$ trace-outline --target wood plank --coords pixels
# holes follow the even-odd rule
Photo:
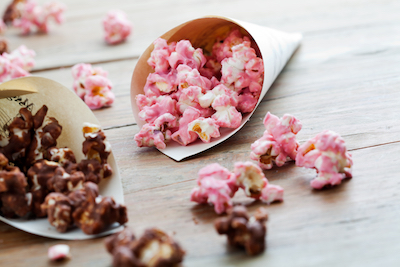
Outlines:
[[[134,24],[134,32],[132,37],[125,43],[115,46],[109,46],[104,43],[101,20],[110,9],[109,2],[104,0],[98,1],[64,1],[68,7],[66,14],[66,22],[60,26],[55,25],[49,35],[38,35],[20,36],[17,30],[12,29],[4,34],[9,40],[12,49],[22,44],[29,43],[29,47],[37,52],[37,70],[65,66],[71,66],[80,62],[99,62],[127,58],[137,58],[152,41],[168,30],[186,21],[206,15],[218,14],[286,31],[300,31],[306,33],[320,34],[335,30],[339,35],[342,30],[358,30],[359,28],[384,27],[396,24],[400,6],[399,2],[387,1],[354,1],[350,3],[344,0],[321,4],[316,0],[310,0],[299,2],[288,0],[268,3],[262,0],[246,2],[240,1],[223,1],[203,3],[203,1],[176,1],[172,6],[170,2],[160,1],[128,2],[122,0],[114,1],[112,8],[123,9]],[[0,10],[4,10],[7,2],[2,2]],[[38,2],[43,4],[46,0],[42,0]],[[162,22],[155,18],[163,18]],[[254,7],[258,7],[255,11]]]

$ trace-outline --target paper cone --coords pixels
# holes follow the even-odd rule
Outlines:
[[[264,80],[261,94],[256,107],[257,107],[276,78],[299,45],[302,38],[301,33],[287,33],[261,26],[229,18],[217,16],[209,16],[189,21],[180,25],[160,37],[166,39],[168,43],[185,39],[190,40],[194,48],[201,48],[205,51],[210,51],[212,46],[216,41],[218,37],[226,35],[233,27],[239,27],[244,35],[248,36],[257,46],[256,53],[263,58],[264,66]],[[244,115],[240,127],[235,129],[221,128],[221,136],[208,143],[203,143],[199,140],[184,147],[172,141],[168,143],[166,149],[159,150],[166,155],[178,161],[206,150],[222,142],[241,129],[254,112],[255,108],[252,112]],[[131,85],[131,100],[133,113],[139,127],[141,127],[146,123],[138,117],[139,109],[136,104],[135,97],[139,94],[144,94],[143,89],[145,85],[147,77],[154,70],[146,63],[154,47],[151,44],[144,52],[139,59],[133,73]]]
[[[100,125],[98,121],[92,112],[81,99],[70,90],[57,82],[43,78],[31,76],[17,79],[12,81],[1,84],[1,88],[8,88],[16,84],[20,84],[24,88],[30,88],[37,91],[37,93],[0,99],[0,134],[6,136],[3,126],[12,121],[22,107],[27,107],[34,113],[45,104],[48,108],[48,116],[56,118],[62,127],[62,133],[57,142],[57,147],[68,147],[73,150],[78,162],[84,157],[82,150],[82,143],[84,139],[82,131],[83,122],[88,122]],[[106,235],[120,230],[123,228],[116,225],[109,230],[98,235],[86,235],[80,229],[76,229],[63,233],[57,232],[54,227],[50,225],[46,218],[33,220],[13,219],[8,219],[0,216],[0,220],[12,226],[27,232],[46,237],[69,240],[88,239]],[[103,180],[99,185],[100,194],[106,196],[112,196],[117,202],[122,204],[124,202],[122,185],[121,180],[116,162],[111,152],[108,161],[114,171],[112,177]]]

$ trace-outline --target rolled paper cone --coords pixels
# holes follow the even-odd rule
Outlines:
[[[164,154],[178,161],[206,150],[224,141],[241,129],[251,116],[269,89],[276,78],[288,61],[299,45],[302,38],[301,33],[287,33],[266,27],[225,17],[217,16],[209,16],[189,21],[174,28],[161,36],[160,37],[167,40],[168,43],[183,40],[189,40],[192,44],[194,48],[202,48],[205,53],[211,52],[213,44],[221,37],[227,36],[231,29],[239,27],[243,35],[248,36],[256,46],[255,48],[257,55],[263,59],[264,65],[264,79],[261,93],[256,106],[252,112],[244,115],[240,126],[235,129],[221,128],[221,136],[208,143],[203,143],[199,140],[187,146],[182,146],[172,141],[168,143],[166,149],[158,149]],[[143,53],[139,59],[134,70],[131,83],[131,99],[132,109],[136,122],[140,128],[146,123],[138,117],[139,109],[135,100],[136,95],[145,93],[143,89],[148,75],[155,71],[146,63],[154,47],[152,43]]]
[[[19,88],[29,88],[37,93],[32,93],[27,95],[7,97],[0,100],[0,133],[3,137],[7,136],[4,126],[9,124],[18,113],[20,109],[26,107],[34,114],[45,104],[48,108],[48,116],[56,118],[62,127],[62,132],[60,136],[57,140],[57,147],[69,147],[74,153],[78,162],[84,158],[82,150],[82,143],[84,139],[82,131],[83,123],[86,122],[101,125],[93,113],[81,99],[71,90],[57,82],[45,78],[30,76],[20,78],[1,84],[5,91],[17,85],[22,86]],[[21,219],[11,219],[0,216],[0,220],[18,229],[34,234],[51,238],[70,240],[88,239],[106,235],[121,230],[123,226],[115,225],[108,230],[98,235],[87,235],[77,228],[65,233],[60,233],[48,223],[47,218],[31,220]],[[100,194],[104,196],[112,196],[116,202],[123,204],[124,200],[122,185],[118,167],[112,152],[107,160],[113,170],[112,177],[103,180],[99,185]]]

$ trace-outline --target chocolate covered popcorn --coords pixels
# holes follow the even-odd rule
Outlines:
[[[134,137],[138,146],[155,146],[160,149],[165,148],[167,143],[170,139],[184,146],[188,145],[199,139],[206,143],[220,136],[220,128],[238,128],[242,122],[243,113],[251,112],[255,107],[261,92],[264,74],[263,61],[256,53],[249,38],[243,36],[238,29],[233,29],[225,38],[217,41],[206,56],[201,48],[194,48],[188,39],[168,44],[164,39],[159,38],[154,43],[154,48],[147,62],[155,71],[149,74],[144,89],[144,94],[136,95],[136,102],[139,109],[139,118],[146,122],[141,131]],[[154,124],[155,119],[167,113],[177,117],[178,125],[159,130]]]
[[[111,81],[107,78],[108,72],[99,67],[95,67],[93,68],[91,64],[80,63],[75,65],[71,68],[72,72],[72,75],[74,79],[73,84],[73,89],[78,96],[88,105],[90,109],[99,109],[99,108],[111,106],[114,101],[115,97],[114,93],[111,91],[112,87]]]
[[[111,167],[108,163],[108,158],[111,152],[111,147],[99,125],[87,123],[83,125],[83,133],[85,140],[82,145],[82,151],[85,157],[81,162],[77,162],[74,154],[70,148],[56,148],[57,140],[62,131],[62,127],[56,119],[47,115],[48,110],[47,106],[42,106],[34,115],[26,108],[20,109],[19,113],[6,128],[8,136],[0,138],[0,214],[6,217],[34,217],[38,218],[47,216],[49,222],[58,232],[65,232],[74,227],[80,227],[86,234],[95,234],[105,230],[109,226],[116,222],[122,224],[127,221],[126,210],[125,206],[116,203],[112,198],[99,195],[97,184],[104,178],[110,177],[112,173]]]
[[[332,186],[340,184],[343,179],[348,178],[352,178],[352,174],[351,170],[353,163],[351,154],[347,150],[344,139],[338,134],[329,130],[325,130],[309,140],[300,146],[296,158],[296,165],[302,167],[312,168],[316,169],[318,175],[315,179],[311,181],[311,186],[316,189],[320,189],[327,186]]]
[[[251,150],[250,158],[254,160],[258,161],[260,167],[264,169],[272,169],[274,162],[276,166],[281,166],[287,161],[296,159],[297,150],[299,145],[296,139],[296,134],[300,131],[302,126],[299,120],[292,115],[286,114],[280,119],[276,116],[268,112],[265,117],[263,122],[266,129],[262,137],[254,142],[251,146]]]
[[[227,217],[217,219],[215,222],[215,228],[220,235],[227,235],[229,245],[244,248],[247,254],[253,256],[262,253],[265,249],[267,229],[265,224],[268,219],[268,215],[265,210],[261,208],[257,210],[253,216],[249,216],[246,207],[238,205],[234,207]]]
[[[125,228],[124,230],[109,237],[105,240],[105,244],[108,251],[113,257],[113,266],[142,267],[151,267],[176,266],[183,261],[183,259],[185,252],[180,246],[180,245],[164,232],[156,228],[150,228],[146,230],[141,237],[136,238],[129,228]]]
[[[132,26],[131,22],[127,19],[126,15],[123,11],[119,10],[112,10],[108,12],[103,20],[103,26],[105,35],[104,36],[106,42],[110,44],[117,44],[125,41],[130,34],[132,30]]]

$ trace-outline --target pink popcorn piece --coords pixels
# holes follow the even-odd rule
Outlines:
[[[0,34],[2,34],[6,31],[7,27],[3,20],[1,18],[0,21]]]
[[[175,51],[171,53],[168,59],[169,64],[172,68],[177,69],[178,65],[183,64],[188,66],[192,68],[200,69],[206,63],[206,59],[203,53],[202,49],[198,48],[197,49],[193,48],[192,44],[187,40],[182,40],[176,43]]]
[[[343,179],[348,178],[352,178],[352,172],[351,170],[353,163],[351,154],[347,150],[344,139],[338,134],[329,130],[325,130],[309,140],[300,146],[296,158],[296,165],[302,167],[312,168],[316,169],[318,175],[315,179],[311,181],[311,186],[316,189],[321,189],[328,186],[332,186],[340,184]]]
[[[239,44],[243,43],[245,41],[250,41],[248,37],[242,37],[242,34],[241,34],[239,29],[232,29],[232,30],[227,37],[223,40],[218,41],[214,44],[213,49],[213,54],[216,58],[218,62],[220,62],[226,58],[228,58],[232,56],[232,47]]]
[[[48,250],[48,258],[52,261],[59,261],[63,260],[68,259],[71,257],[70,252],[70,248],[68,245],[64,244],[56,244],[58,245],[51,246]]]
[[[86,78],[85,83],[85,89],[86,93],[84,97],[84,101],[88,106],[92,110],[101,108],[111,106],[114,101],[115,97],[114,93],[111,91],[112,85],[109,79],[105,77],[97,75],[93,75]]]
[[[246,195],[253,198],[260,199],[268,203],[268,204],[277,201],[283,201],[283,189],[279,186],[270,184],[264,174],[261,168],[255,164],[251,162],[236,162],[234,168],[234,174],[236,185],[244,190]]]
[[[164,149],[166,146],[166,142],[170,139],[171,133],[169,130],[166,130],[164,134],[157,126],[148,123],[143,126],[138,134],[135,135],[134,139],[138,147],[150,147],[154,146],[159,149]]]
[[[131,33],[132,29],[132,23],[128,20],[126,15],[124,11],[118,10],[110,10],[106,15],[106,16],[103,20],[103,26],[105,34],[104,38],[107,43],[112,45],[120,43],[126,40]]]
[[[0,82],[4,82],[16,78],[28,76],[30,75],[29,71],[32,69],[35,64],[34,58],[35,56],[35,51],[28,49],[26,46],[22,45],[10,53],[4,52],[0,57]]]
[[[43,6],[39,6],[35,1],[31,0],[26,0],[25,2],[21,3],[17,6],[20,14],[20,18],[13,19],[13,26],[21,29],[23,34],[28,34],[34,31],[36,31],[44,33],[48,33],[49,29],[49,22],[52,20],[58,24],[61,24],[64,20],[63,14],[66,8],[64,4],[59,2],[54,1],[47,3]]]
[[[168,60],[168,59],[170,55],[175,49],[176,43],[174,42],[169,45],[168,45],[166,40],[161,38],[158,38],[153,42],[154,48],[152,52],[151,53],[150,57],[147,61],[148,64],[154,69],[156,73],[168,73],[170,70],[170,66]]]
[[[213,102],[212,104],[212,108],[217,111],[212,115],[212,117],[220,127],[235,128],[239,127],[242,121],[242,114],[235,108],[236,107],[231,105],[232,101],[232,98],[227,95],[221,95],[217,97],[216,97]]]
[[[199,170],[198,177],[197,181],[198,187],[194,188],[191,193],[191,201],[193,201],[201,204],[208,203],[214,205],[214,209],[217,214],[223,213],[232,208],[232,198],[237,189],[236,185],[234,184],[233,175],[230,171],[218,164],[214,163],[206,166]]]
[[[260,167],[264,169],[270,169],[273,167],[273,163],[279,167],[284,165],[287,161],[296,159],[297,151],[299,145],[296,139],[296,135],[302,126],[299,120],[292,115],[286,114],[280,119],[276,116],[268,112],[264,119],[264,124],[266,129],[262,137],[254,142],[251,146],[250,158],[254,160],[258,161]]]
[[[155,103],[149,106],[144,106],[138,115],[139,115],[140,119],[147,122],[148,123],[153,123],[157,118],[166,113],[169,113],[175,116],[178,114],[177,107],[176,109],[177,102],[169,96],[165,95],[166,96],[161,96],[155,99]]]
[[[195,120],[194,120],[188,124],[188,131],[197,133],[197,134],[203,142],[209,143],[211,140],[211,138],[216,138],[220,136],[219,127],[213,119],[201,117]]]
[[[201,114],[199,110],[190,106],[186,108],[186,109],[179,120],[179,128],[176,132],[172,134],[172,139],[182,145],[185,146],[193,142],[197,139],[198,136],[196,132],[190,131],[188,129],[189,123],[199,118],[200,118]]]

